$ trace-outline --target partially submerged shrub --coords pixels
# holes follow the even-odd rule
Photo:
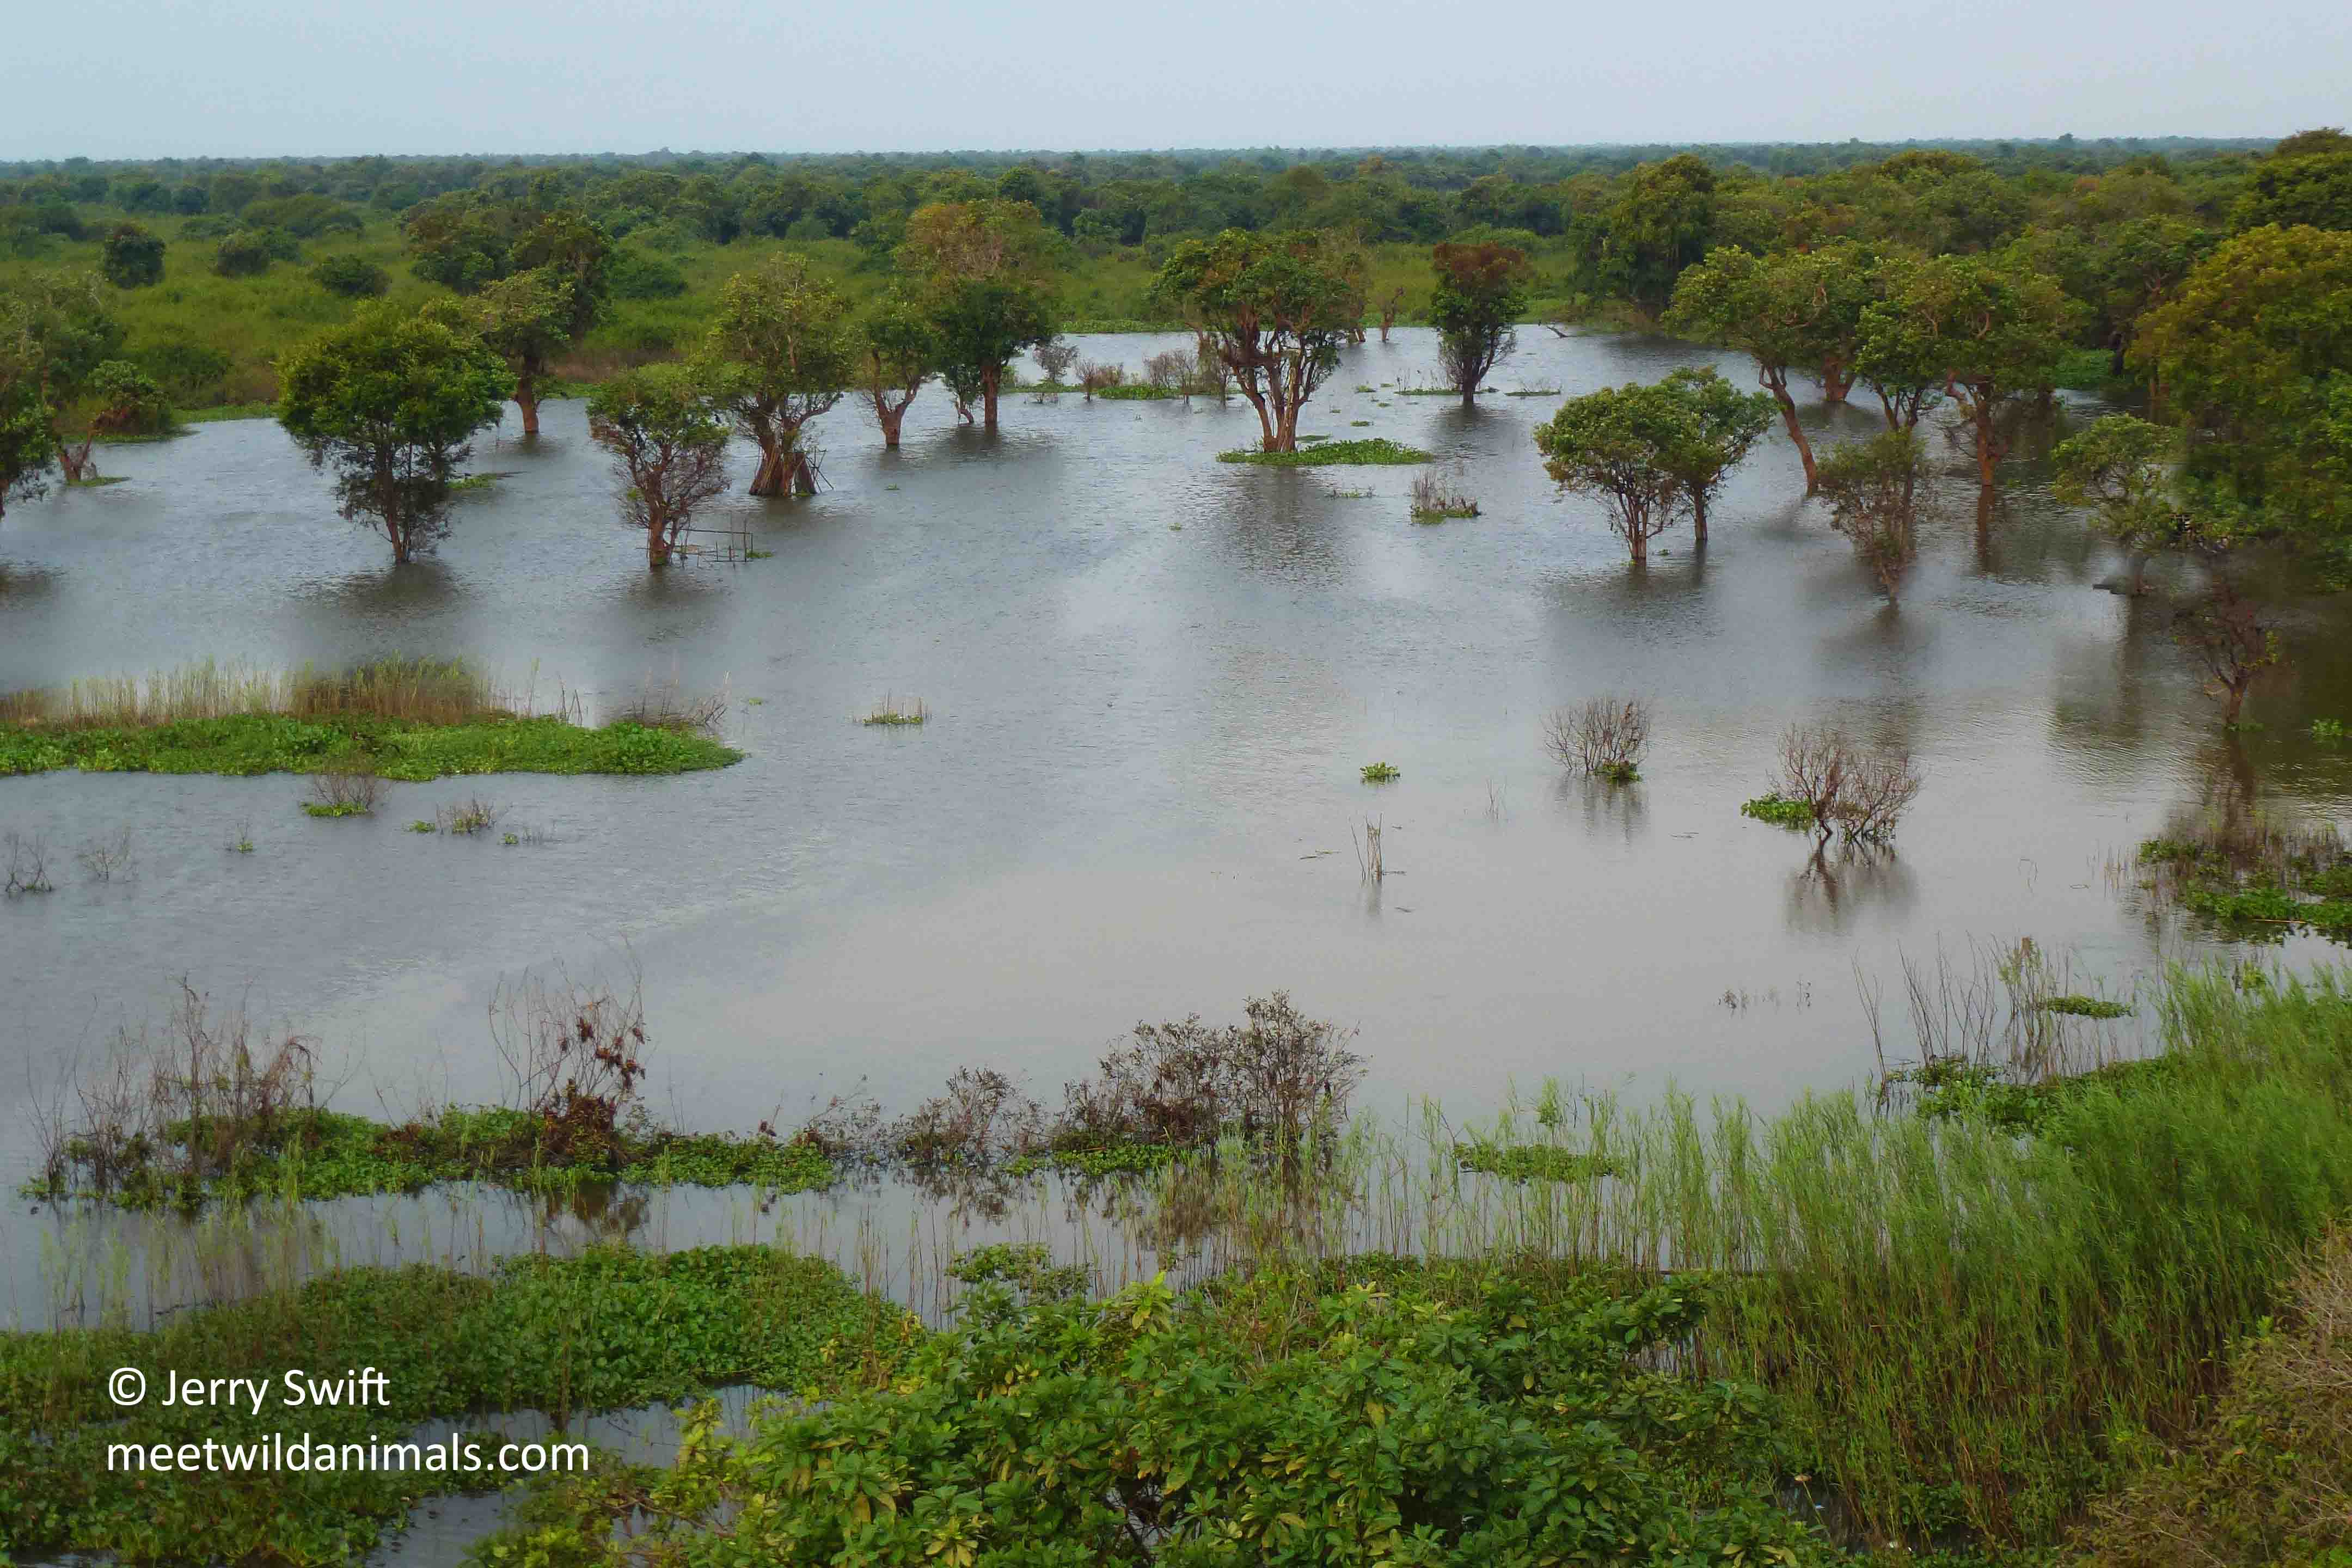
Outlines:
[[[55,890],[47,871],[47,850],[44,840],[12,830],[0,838],[0,854],[5,854],[5,865],[0,865],[0,896],[13,897]]]
[[[1547,723],[1547,744],[1559,763],[1616,784],[1635,779],[1649,742],[1649,713],[1645,703],[1633,698],[1595,698],[1572,710],[1555,711]]]
[[[311,799],[302,805],[306,813],[314,816],[330,817],[372,814],[382,798],[384,785],[372,761],[362,756],[348,754],[328,760],[311,777]]]
[[[1046,384],[1056,386],[1064,384],[1064,379],[1078,357],[1079,352],[1076,346],[1058,337],[1034,348],[1031,355],[1041,370]]]
[[[919,726],[927,721],[928,714],[923,703],[918,699],[902,707],[893,697],[886,697],[866,714],[859,719],[862,725],[889,727]]]
[[[509,1105],[529,1123],[531,1157],[551,1163],[593,1166],[614,1163],[622,1152],[624,1120],[640,1112],[639,1097],[647,1044],[641,990],[634,977],[625,994],[600,982],[576,981],[561,972],[553,978],[501,984],[489,1007],[490,1036],[509,1078]]]
[[[1850,842],[1882,843],[1888,840],[1923,784],[1906,748],[1865,749],[1833,726],[1793,726],[1783,735],[1776,795],[1784,801],[1800,804],[1810,814],[1817,837],[1824,845],[1834,830]]]
[[[1058,1146],[1139,1143],[1189,1148],[1206,1146],[1229,1134],[1292,1165],[1310,1144],[1327,1146],[1345,1115],[1348,1100],[1362,1077],[1361,1058],[1345,1047],[1353,1032],[1302,1016],[1283,991],[1245,1004],[1245,1023],[1217,1027],[1203,1024],[1196,1014],[1179,1023],[1137,1026],[1130,1044],[1105,1055],[1095,1078],[1066,1086],[1065,1112],[1055,1140]]]
[[[1044,1110],[1002,1071],[961,1068],[950,1079],[945,1094],[931,1099],[892,1127],[887,1138],[898,1155],[918,1165],[961,1163],[986,1164],[1032,1153],[1045,1146]]]
[[[1362,765],[1360,769],[1362,782],[1370,784],[1380,784],[1392,782],[1402,777],[1400,770],[1383,761]]]
[[[1462,489],[1459,469],[1445,473],[1431,468],[1416,476],[1412,488],[1412,516],[1418,521],[1434,521],[1479,516],[1478,503]]]
[[[1116,363],[1106,363],[1091,361],[1081,361],[1077,366],[1078,384],[1090,400],[1095,394],[1108,388],[1123,384],[1126,379],[1124,367]]]

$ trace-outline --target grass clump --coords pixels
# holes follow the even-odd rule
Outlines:
[[[2340,1564],[2352,1559],[2352,1232],[2339,1228],[2315,1247],[2284,1293],[2281,1321],[2261,1325],[2235,1349],[2226,1388],[2207,1419],[2177,1447],[2142,1436],[2125,1445],[2135,1473],[2116,1495],[2100,1500],[2081,1542],[2094,1568],[2200,1568],[2219,1563]]]
[[[2066,994],[2042,999],[2034,1005],[2043,1011],[2099,1019],[2115,1019],[2129,1016],[2134,1010],[2128,1004],[2110,999],[2077,994]]]
[[[2239,803],[2226,803],[2219,812],[2175,820],[2162,836],[2145,841],[2139,847],[2140,886],[2161,900],[2199,914],[2241,940],[2275,939],[2298,930],[2338,942],[2352,942],[2352,855],[2330,824],[2273,816]]]
[[[1219,453],[1219,462],[1279,468],[1339,465],[1417,466],[1430,462],[1433,455],[1386,437],[1370,437],[1339,441],[1325,441],[1299,450],[1269,452],[1247,448]]]
[[[1360,772],[1361,781],[1368,784],[1382,784],[1397,781],[1402,775],[1400,770],[1383,761],[1362,765]]]
[[[902,708],[894,699],[887,697],[858,721],[863,726],[906,727],[920,726],[927,721],[928,712],[919,699]]]
[[[0,1333],[0,1406],[10,1417],[0,1441],[0,1540],[29,1558],[71,1552],[110,1552],[123,1563],[355,1561],[370,1552],[421,1498],[499,1484],[499,1476],[354,1466],[289,1475],[265,1468],[145,1474],[109,1463],[110,1444],[247,1444],[308,1435],[315,1444],[397,1442],[418,1422],[510,1409],[542,1408],[562,1421],[579,1412],[677,1400],[742,1382],[819,1397],[889,1371],[923,1336],[911,1318],[859,1290],[834,1268],[764,1247],[737,1246],[651,1257],[618,1247],[510,1259],[488,1279],[426,1268],[339,1270],[294,1289],[176,1316],[159,1330],[73,1329],[44,1333]],[[284,1407],[276,1380],[289,1367],[326,1379],[362,1366],[383,1373],[382,1404]],[[251,1405],[163,1406],[158,1394],[165,1372],[268,1381],[272,1394],[257,1415]],[[105,1379],[121,1365],[147,1373],[151,1396],[127,1412],[110,1402]],[[488,1462],[501,1440],[473,1431]]]
[[[1742,816],[1790,830],[1811,830],[1814,825],[1814,817],[1811,808],[1804,801],[1786,798],[1775,791],[1744,802],[1739,808]]]
[[[423,781],[451,775],[509,773],[665,774],[730,766],[743,754],[707,736],[621,721],[593,730],[557,717],[514,718],[445,725],[353,717],[305,720],[271,712],[185,721],[134,729],[0,727],[0,776],[77,767],[84,771],[247,775],[276,772],[313,773],[363,760],[383,779]]]

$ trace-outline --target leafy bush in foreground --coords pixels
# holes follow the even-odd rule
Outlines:
[[[573,1517],[501,1550],[510,1561],[1023,1564],[1033,1568],[1151,1563],[1193,1568],[1272,1564],[1796,1563],[1815,1552],[1801,1524],[1772,1505],[1769,1479],[1774,1454],[1760,1389],[1644,1370],[1652,1352],[1685,1335],[1708,1306],[1690,1283],[1624,1290],[1598,1280],[1471,1276],[1368,1258],[1308,1278],[1266,1277],[1177,1296],[1160,1282],[1137,1285],[1103,1303],[1045,1299],[1072,1283],[1003,1258],[996,1272],[1031,1296],[992,1281],[968,1298],[968,1325],[925,1344],[892,1385],[766,1420],[740,1446],[719,1435],[708,1410],[692,1424],[680,1464],[649,1486],[579,1487]],[[615,1554],[607,1517],[634,1504],[656,1521]]]

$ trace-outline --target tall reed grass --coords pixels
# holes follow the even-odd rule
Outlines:
[[[457,724],[512,716],[530,706],[529,696],[497,689],[483,675],[460,662],[421,659],[383,661],[341,672],[326,672],[307,664],[292,671],[274,671],[210,660],[152,673],[78,679],[67,686],[0,694],[0,723],[60,728],[143,728],[181,721],[268,712],[305,719],[362,717],[435,724]]]

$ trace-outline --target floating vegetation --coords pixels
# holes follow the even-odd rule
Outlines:
[[[2042,1011],[2099,1019],[2116,1019],[2131,1016],[2133,1009],[2128,1004],[2109,999],[2080,994],[2067,994],[2041,999],[2033,1005]]]
[[[1549,1144],[1513,1144],[1465,1140],[1454,1144],[1454,1156],[1462,1168],[1517,1182],[1542,1181],[1568,1183],[1589,1181],[1618,1173],[1612,1164],[1601,1156]]]
[[[2162,900],[2202,916],[2242,940],[2273,940],[2298,929],[2336,942],[2352,944],[2352,855],[2330,824],[2307,822],[2241,806],[2198,817],[2177,817],[2164,835],[2143,842],[2137,853],[2138,885]]]
[[[1350,427],[1370,427],[1373,422],[1368,420],[1350,420]]]
[[[858,721],[862,725],[893,727],[919,726],[927,722],[928,713],[919,699],[908,707],[901,708],[892,697],[887,697]]]
[[[2343,721],[2323,718],[2312,721],[2309,732],[2315,740],[2325,742],[2335,742],[2342,740],[2347,733]]]
[[[1219,454],[1219,462],[1269,467],[1298,467],[1333,465],[1409,466],[1432,462],[1432,454],[1382,437],[1339,441],[1324,441],[1300,450],[1286,452],[1270,452],[1246,448]]]
[[[1370,784],[1381,784],[1394,781],[1402,777],[1400,770],[1385,762],[1376,762],[1361,766],[1360,773],[1362,782]]]
[[[1742,816],[1790,830],[1811,830],[1814,826],[1813,813],[1802,800],[1788,799],[1775,792],[1743,802],[1739,809]]]

